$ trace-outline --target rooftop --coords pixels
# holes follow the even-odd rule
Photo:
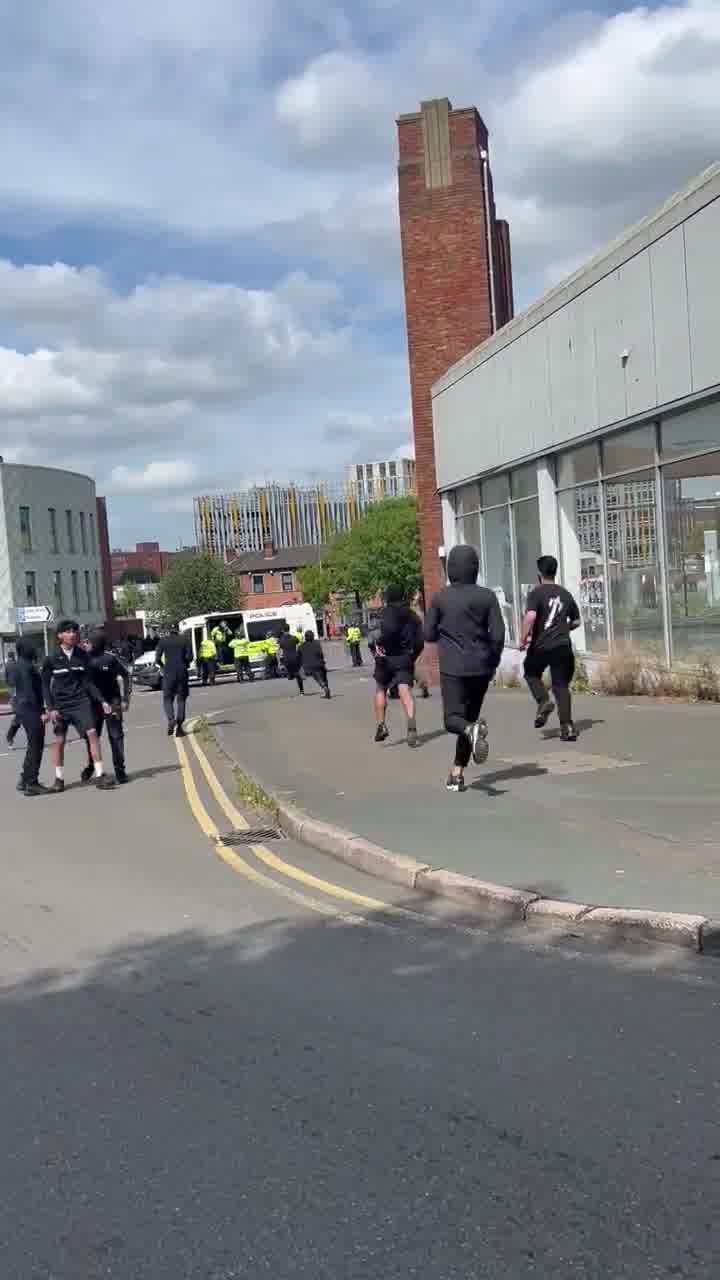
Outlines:
[[[242,553],[229,562],[229,568],[234,574],[269,572],[295,569],[302,565],[319,563],[328,553],[328,546],[302,545],[297,547],[276,549],[272,555],[266,554],[262,549]]]

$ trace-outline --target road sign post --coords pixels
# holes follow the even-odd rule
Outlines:
[[[48,624],[52,622],[54,618],[53,610],[48,606],[38,605],[16,608],[16,622],[21,634],[24,625],[41,623],[46,631]]]

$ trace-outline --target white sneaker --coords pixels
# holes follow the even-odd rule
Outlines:
[[[471,744],[473,762],[479,765],[484,764],[487,760],[489,755],[488,728],[487,724],[482,718],[473,725],[468,727],[467,733]]]

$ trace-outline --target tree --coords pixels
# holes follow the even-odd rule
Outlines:
[[[359,522],[334,542],[324,565],[334,590],[353,593],[362,601],[367,601],[391,584],[399,586],[410,600],[420,588],[422,581],[419,533],[416,502],[413,497],[404,497],[373,504]]]
[[[122,587],[115,601],[114,610],[117,617],[128,617],[132,616],[145,605],[145,599],[137,584],[129,582]]]
[[[327,604],[331,596],[333,587],[331,578],[328,572],[320,565],[304,565],[297,568],[297,578],[303,595],[304,601],[310,604],[316,613],[320,613]]]
[[[158,576],[154,571],[145,569],[135,569],[129,568],[121,576],[119,585],[124,586],[131,583],[136,584],[156,584],[159,580]]]
[[[205,552],[175,561],[158,587],[154,603],[165,624],[175,625],[183,619],[195,615],[236,610],[241,606],[237,581],[223,561],[210,553]]]

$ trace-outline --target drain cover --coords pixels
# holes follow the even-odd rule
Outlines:
[[[269,827],[261,827],[238,831],[233,831],[222,837],[223,843],[231,846],[236,845],[250,845],[268,840],[283,840],[283,835],[278,829]]]

